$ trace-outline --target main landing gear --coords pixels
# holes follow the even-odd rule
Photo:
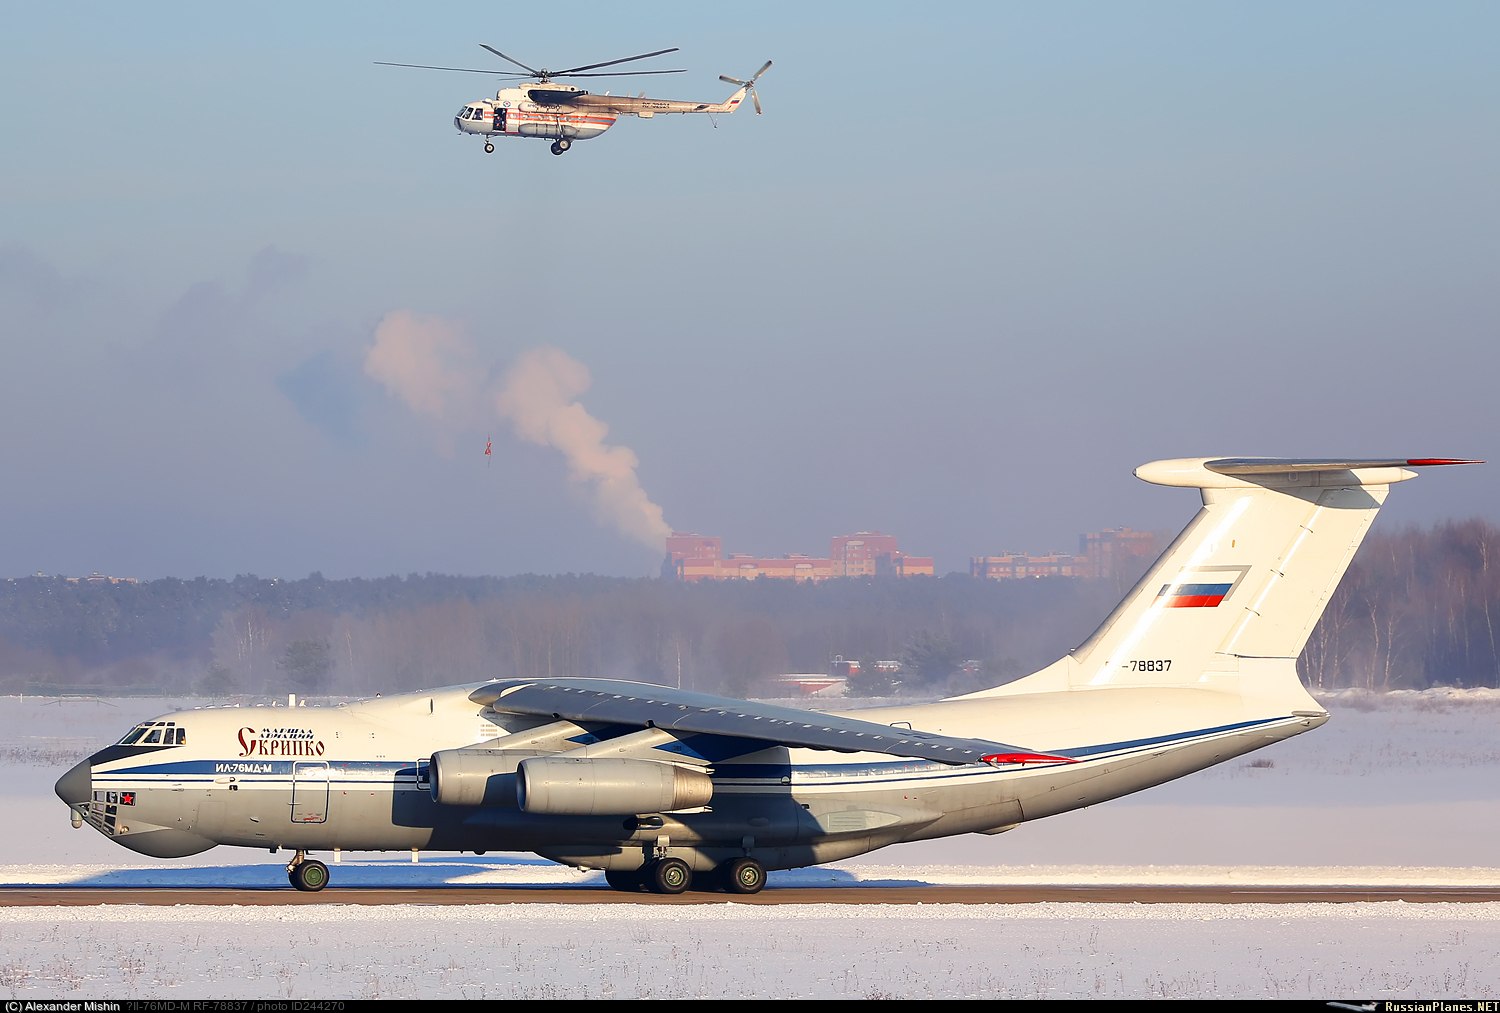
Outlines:
[[[723,864],[715,870],[724,889],[730,893],[745,894],[758,893],[766,884],[766,871],[759,862],[751,858],[741,858]]]
[[[492,153],[495,149],[493,143],[489,141],[485,141],[484,150],[487,153]]]
[[[572,143],[570,139],[566,138],[560,138],[552,143],[550,147],[551,152],[555,155],[560,155],[570,149]]]
[[[291,885],[300,891],[315,892],[322,890],[328,883],[330,878],[328,867],[321,861],[307,858],[305,852],[299,850],[286,868]]]
[[[637,870],[606,870],[605,880],[613,889],[623,892],[649,892],[671,895],[683,893],[693,887],[694,877],[691,869],[683,859],[668,856],[654,860]],[[729,861],[718,866],[712,873],[713,888],[736,894],[756,894],[766,885],[766,871],[760,861],[746,857]]]

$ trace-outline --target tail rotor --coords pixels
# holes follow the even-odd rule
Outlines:
[[[749,80],[743,80],[725,75],[720,75],[720,80],[746,89],[751,96],[757,114],[763,113],[762,106],[755,88],[755,82],[772,66],[772,61],[768,60]]]

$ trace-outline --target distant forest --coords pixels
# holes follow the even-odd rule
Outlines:
[[[695,583],[580,575],[485,578],[433,574],[329,580],[316,573],[297,580],[245,576],[113,583],[41,576],[0,581],[0,693],[190,693],[216,697],[265,694],[371,695],[510,677],[583,676],[627,679],[733,695],[765,695],[771,677],[786,673],[829,673],[838,657],[863,663],[850,691],[869,695],[957,693],[1009,681],[1051,662],[1086,639],[1141,574],[1122,574],[1114,581],[1059,578],[996,582],[957,574],[931,578],[854,578],[802,584],[773,580]],[[1496,623],[1500,616],[1500,529],[1480,519],[1369,535],[1303,652],[1301,670],[1312,688],[1500,687]],[[899,661],[895,673],[875,661]]]

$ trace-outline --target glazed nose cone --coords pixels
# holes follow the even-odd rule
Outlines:
[[[92,801],[92,790],[91,767],[88,760],[83,760],[71,768],[56,782],[55,789],[57,796],[71,807],[85,806]]]

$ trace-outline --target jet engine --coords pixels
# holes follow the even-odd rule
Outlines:
[[[476,806],[486,804],[497,804],[500,800],[496,793],[498,786],[490,784],[496,776],[512,774],[523,757],[535,755],[527,752],[521,756],[501,750],[462,748],[437,751],[432,755],[429,766],[431,795],[436,802],[446,805]]]
[[[565,756],[542,756],[522,760],[516,772],[517,801],[520,809],[528,813],[559,815],[631,815],[661,813],[706,805],[714,792],[710,776],[698,770],[655,761],[624,758],[572,758]]]

